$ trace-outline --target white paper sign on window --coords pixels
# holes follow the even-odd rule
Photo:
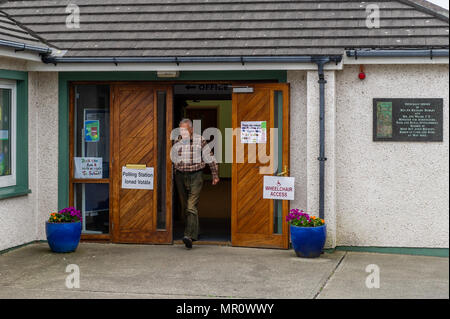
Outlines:
[[[267,139],[267,121],[242,121],[241,124],[241,143],[245,144],[266,143]]]
[[[127,189],[142,189],[153,190],[154,174],[154,167],[148,167],[144,169],[140,169],[128,168],[124,166],[122,169],[122,188]]]
[[[74,177],[77,179],[101,179],[103,175],[102,165],[103,159],[100,157],[74,157],[74,164],[75,172]]]
[[[263,198],[267,199],[290,200],[294,200],[295,190],[295,178],[293,177],[264,176],[264,181]]]

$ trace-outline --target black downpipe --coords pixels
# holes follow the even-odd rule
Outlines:
[[[323,58],[313,61],[317,63],[319,80],[318,79],[319,86],[319,90],[320,124],[320,148],[318,160],[319,160],[319,218],[324,219],[325,217],[325,162],[327,159],[325,156],[325,85],[327,82],[324,75],[324,65],[329,62],[330,62],[330,58]]]

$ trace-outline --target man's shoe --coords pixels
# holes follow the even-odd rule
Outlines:
[[[185,236],[184,238],[183,236],[183,241],[186,247],[186,248],[191,249],[192,247],[192,240],[190,238]]]

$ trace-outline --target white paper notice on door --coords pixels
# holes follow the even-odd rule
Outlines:
[[[294,200],[295,190],[295,177],[265,176],[264,177],[264,181],[263,198],[267,199],[288,200]]]
[[[101,157],[74,157],[74,179],[101,179],[103,176],[102,164],[103,160]]]
[[[267,121],[242,121],[241,124],[241,144],[246,144],[267,143]]]
[[[140,189],[153,190],[154,186],[154,167],[148,167],[143,169],[128,168],[124,166],[122,168],[122,189]]]

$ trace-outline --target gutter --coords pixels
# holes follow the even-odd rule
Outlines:
[[[30,51],[35,52],[41,54],[49,54],[53,51],[50,48],[46,47],[42,47],[16,42],[4,40],[0,40],[0,46],[3,46],[15,49],[17,51]]]
[[[408,49],[400,50],[372,50],[369,49],[365,50],[347,50],[346,53],[347,57],[355,57],[356,60],[359,57],[399,57],[403,58],[416,57],[430,57],[431,60],[434,57],[449,57],[449,49],[416,49],[406,50]]]
[[[224,56],[186,57],[58,57],[46,55],[42,57],[42,61],[47,64],[70,63],[111,63],[115,64],[124,63],[174,63],[178,65],[181,63],[242,63],[243,65],[246,63],[314,63],[316,59],[321,58],[322,57],[306,56],[234,56],[228,57]],[[338,63],[343,59],[341,55],[327,57],[332,61]]]

